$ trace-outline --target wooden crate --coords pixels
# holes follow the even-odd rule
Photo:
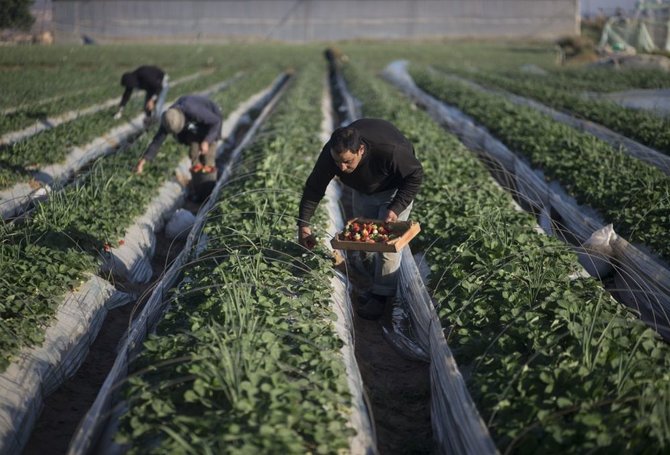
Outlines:
[[[411,239],[415,237],[421,230],[419,223],[412,221],[399,221],[392,223],[388,223],[390,232],[400,236],[385,243],[370,243],[346,240],[340,238],[342,234],[340,231],[331,241],[331,245],[333,249],[344,250],[352,250],[376,252],[397,252],[401,251],[403,247],[407,245]],[[354,218],[347,223],[357,222],[362,223],[368,223],[373,222],[379,224],[384,224],[384,220],[379,220],[363,218]]]

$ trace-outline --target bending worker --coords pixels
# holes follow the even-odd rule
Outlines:
[[[121,79],[121,85],[125,87],[118,110],[114,116],[114,119],[119,119],[134,89],[146,90],[144,109],[145,115],[145,124],[149,123],[154,112],[156,116],[160,115],[161,109],[167,95],[168,87],[168,75],[158,67],[154,66],[140,66],[135,71],[124,73]]]
[[[411,143],[395,126],[386,120],[364,118],[353,122],[349,126],[336,129],[323,148],[311,173],[306,182],[299,208],[298,235],[300,244],[311,250],[317,243],[308,224],[331,179],[337,176],[343,184],[353,188],[353,216],[384,220],[390,222],[408,220],[414,199],[419,190],[423,176],[423,169],[416,157]],[[375,274],[371,291],[364,294],[358,304],[357,313],[364,319],[378,319],[382,314],[386,301],[396,293],[397,274],[400,264],[401,255],[397,253],[375,253]]]
[[[158,131],[137,165],[136,172],[141,174],[147,161],[151,161],[156,155],[160,147],[170,132],[179,143],[190,146],[190,156],[193,166],[199,163],[211,167],[215,167],[215,152],[211,146],[221,137],[222,119],[221,111],[217,104],[205,97],[197,95],[187,95],[181,97],[163,114],[160,127]]]

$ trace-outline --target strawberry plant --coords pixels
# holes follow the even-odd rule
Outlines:
[[[466,378],[468,387],[501,452],[514,453],[606,451],[652,453],[667,451],[670,440],[666,425],[667,405],[656,397],[670,385],[668,346],[630,311],[615,302],[592,278],[575,278],[579,264],[569,248],[557,240],[534,232],[532,216],[512,209],[511,198],[495,185],[483,166],[458,141],[390,89],[360,68],[366,67],[355,61],[345,69],[349,86],[362,103],[363,115],[389,119],[412,141],[426,174],[412,213],[423,225],[422,233],[414,240],[414,246],[421,246],[431,267],[430,286],[448,341]]]
[[[28,178],[32,172],[46,165],[62,162],[71,151],[73,147],[84,146],[113,128],[123,124],[125,120],[115,120],[111,118],[117,108],[108,108],[93,114],[87,115],[62,124],[15,143],[5,148],[0,148],[0,163],[4,163],[0,176],[0,190]],[[179,85],[170,91],[170,95],[176,97],[180,95],[203,89],[220,81],[227,76],[221,74],[216,74],[199,78]],[[127,112],[141,112],[142,100],[135,99],[127,105]],[[227,75],[231,76],[236,68],[229,66]]]
[[[467,71],[466,75],[486,85],[504,89],[517,94],[531,97],[559,110],[567,111],[580,118],[596,122],[665,154],[670,154],[670,121],[654,113],[643,110],[626,108],[610,101],[587,98],[575,93],[575,87],[570,84],[565,85],[560,88],[554,88],[545,80],[537,78],[511,78],[479,72],[471,73]]]
[[[542,170],[547,180],[556,180],[579,203],[593,208],[600,212],[604,219],[613,223],[616,231],[630,241],[645,245],[666,259],[670,259],[670,246],[665,240],[670,228],[670,179],[657,168],[638,160],[594,137],[577,131],[530,108],[516,105],[499,97],[474,90],[460,83],[450,81],[415,66],[411,71],[419,85],[432,94],[456,106],[484,126],[515,153],[519,153],[527,159],[532,167]]]
[[[184,147],[172,140],[166,141],[156,158],[140,177],[134,173],[134,167],[151,138],[151,134],[144,134],[131,146],[114,155],[99,159],[87,174],[72,185],[54,194],[44,203],[38,205],[31,219],[20,225],[8,224],[3,235],[0,268],[5,285],[0,287],[0,302],[12,302],[0,306],[1,323],[7,336],[0,338],[0,370],[4,370],[20,348],[34,345],[40,340],[63,295],[78,285],[86,273],[95,273],[101,256],[109,253],[113,245],[117,245],[135,218],[143,213],[163,182],[170,178],[174,169],[185,154]],[[214,100],[227,106],[235,106],[269,84],[275,75],[273,68],[267,68],[237,83],[235,90],[227,90],[216,95]]]
[[[322,73],[313,63],[300,68],[297,79],[236,170],[236,176],[225,189],[205,228],[209,240],[207,249],[186,268],[181,285],[173,292],[171,308],[153,336],[147,342],[127,388],[129,407],[116,440],[128,445],[129,453],[162,453],[185,450],[197,453],[210,450],[243,453],[339,453],[348,448],[346,420],[350,400],[339,350],[342,345],[333,330],[329,305],[332,270],[323,249],[308,255],[294,240],[297,220],[288,208],[298,206],[301,187],[311,168],[311,160],[295,160],[296,154],[311,150],[314,155],[320,150],[318,135]]]

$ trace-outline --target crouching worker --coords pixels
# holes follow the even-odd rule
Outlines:
[[[150,122],[152,118],[157,118],[160,114],[167,95],[168,87],[168,75],[162,70],[155,66],[140,66],[136,70],[122,74],[121,85],[125,87],[118,109],[113,119],[120,119],[124,109],[129,100],[134,89],[140,89],[146,91],[144,108],[145,116],[144,122],[146,126]]]
[[[404,221],[408,220],[414,199],[419,190],[423,177],[423,169],[416,157],[411,143],[395,126],[385,120],[364,118],[353,122],[349,126],[336,129],[322,150],[311,173],[306,182],[299,208],[298,237],[301,245],[311,250],[317,242],[311,231],[309,223],[332,178],[337,176],[342,183],[353,189],[353,216],[378,219],[388,222]],[[400,253],[375,253],[375,270],[372,288],[363,295],[357,306],[358,315],[367,319],[378,319],[382,314],[386,303],[396,292],[397,276],[401,258]]]
[[[136,170],[138,174],[142,173],[145,165],[155,157],[168,134],[172,134],[179,143],[190,146],[191,172],[195,194],[210,194],[205,188],[211,190],[216,179],[216,152],[213,144],[221,137],[222,119],[221,111],[217,104],[205,97],[197,95],[187,95],[181,97],[163,114],[160,127],[158,131],[137,165]]]

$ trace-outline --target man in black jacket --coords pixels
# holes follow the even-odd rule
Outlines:
[[[168,88],[168,77],[166,73],[157,66],[141,66],[131,72],[123,73],[121,80],[121,85],[125,87],[118,109],[113,119],[120,119],[125,106],[129,100],[134,89],[146,90],[144,110],[145,114],[145,124],[149,122],[154,112],[159,115],[167,94]]]
[[[160,147],[169,133],[173,134],[178,142],[190,146],[190,156],[193,166],[200,165],[215,167],[215,151],[211,149],[211,145],[221,137],[222,119],[221,111],[217,104],[205,97],[197,95],[187,95],[181,97],[163,114],[160,128],[137,165],[136,172],[141,174],[147,161],[151,161],[157,154]]]
[[[337,176],[341,182],[353,189],[353,210],[355,216],[383,220],[387,222],[404,221],[409,218],[413,201],[420,188],[423,176],[423,168],[416,158],[412,144],[395,126],[384,120],[363,118],[334,131],[330,139],[324,146],[306,183],[300,204],[298,224],[299,243],[310,250],[317,244],[309,226],[309,222],[333,177]],[[374,282],[371,291],[364,296],[358,307],[358,314],[364,318],[375,319],[381,316],[387,298],[395,295],[398,269],[400,264],[400,253],[376,253]]]

